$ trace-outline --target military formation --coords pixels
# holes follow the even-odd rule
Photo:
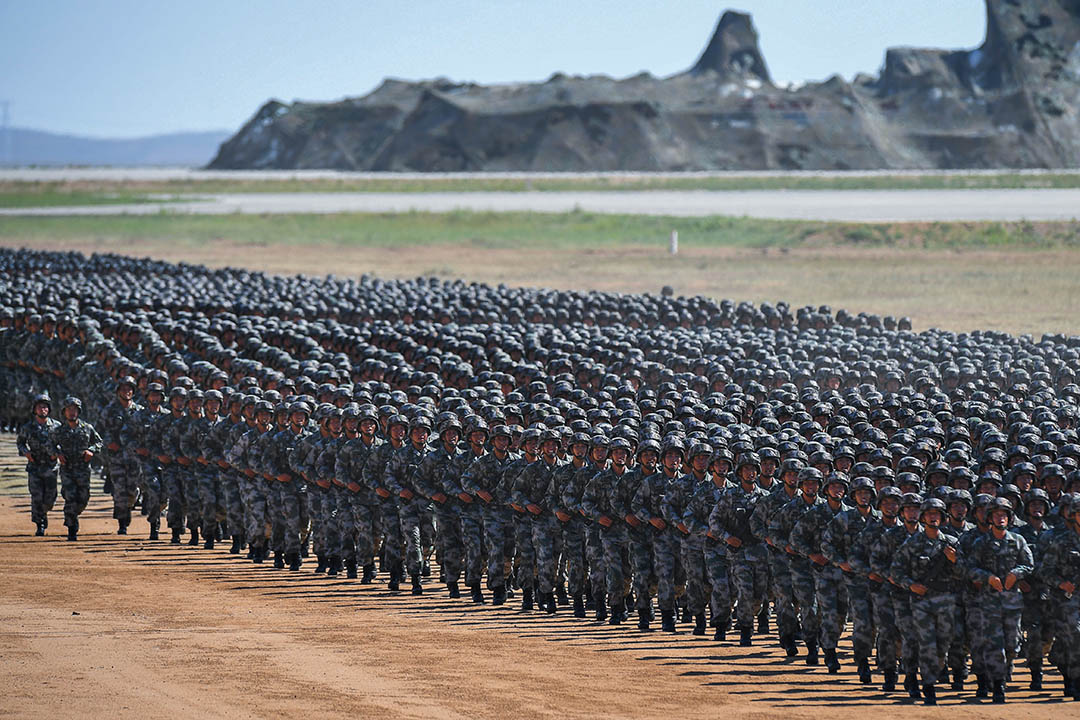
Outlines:
[[[2,250],[0,256],[0,418],[26,457],[32,521],[43,536],[60,487],[68,539],[76,542],[93,471],[103,473],[121,536],[140,518],[151,540],[185,542],[298,572],[307,563],[316,572],[424,595],[437,581],[451,597],[545,613],[570,612],[580,620],[675,633],[680,628],[746,647],[775,637],[786,658],[837,673],[849,661],[863,683],[935,704],[941,689],[1003,703],[1019,666],[1030,689],[1041,690],[1045,671],[1059,671],[1067,699],[1080,694],[1080,444],[1077,437],[1079,337],[912,331],[910,321],[818,307],[739,303],[661,294],[576,293],[439,281],[285,277],[101,255]],[[852,655],[838,652],[843,637],[850,636]]]

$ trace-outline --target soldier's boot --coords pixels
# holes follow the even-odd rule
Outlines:
[[[704,613],[701,613],[695,616],[695,626],[692,634],[696,636],[704,636],[706,632],[706,617]]]
[[[627,618],[627,614],[625,608],[625,604],[620,602],[613,605],[608,620],[608,625],[614,626],[617,625],[621,625]]]
[[[329,559],[328,575],[332,576],[336,576],[340,574],[343,568],[343,562],[341,557],[336,555],[331,555]],[[355,578],[355,571],[354,576]]]
[[[396,592],[400,590],[400,583],[399,579],[397,575],[394,571],[391,571],[388,581],[387,588],[389,591]]]
[[[896,689],[896,685],[898,677],[896,670],[884,670],[884,679],[882,687],[882,692],[894,692]]]
[[[492,606],[499,606],[505,604],[507,598],[505,584],[495,586],[492,591]]]
[[[931,684],[923,685],[922,691],[925,705],[937,705],[936,691],[936,687]]]
[[[999,704],[1005,704],[1005,680],[997,680],[993,682],[992,695],[992,703]]]
[[[376,572],[375,563],[368,563],[363,568],[363,575],[361,578],[361,584],[370,584],[375,580]],[[355,557],[354,562],[355,564]]]
[[[317,553],[317,565],[314,571],[317,575],[326,571],[328,567],[328,563],[327,559],[325,555],[321,553]]]
[[[1080,698],[1080,677],[1072,676],[1070,682],[1068,695],[1075,700]]]
[[[305,559],[309,557],[310,552],[309,548],[310,542],[310,534],[306,537],[302,538],[300,553],[299,552],[300,557]]]
[[[460,598],[460,594],[461,595],[458,583],[453,581],[447,583],[448,592],[448,596],[452,599]]]
[[[255,556],[256,552],[256,547],[254,543],[253,543],[248,546],[248,551],[246,555],[246,558],[254,561]]]
[[[289,554],[289,570],[294,572],[299,570],[302,563],[301,558],[301,554],[295,551]]]
[[[757,634],[767,635],[770,631],[769,614],[768,607],[766,605],[757,616]]]
[[[977,686],[975,696],[978,698],[987,698],[989,693],[988,681],[985,675],[981,674],[976,674]]]
[[[689,623],[693,622],[693,617],[688,607],[683,606],[681,610],[681,622],[685,623]]]
[[[579,593],[573,596],[573,616],[576,618],[586,618],[586,613],[585,604],[583,595]]]
[[[781,646],[785,651],[786,657],[791,658],[796,657],[798,652],[797,643],[794,635],[788,634],[785,638],[781,638]]]
[[[966,674],[963,670],[954,670],[952,674],[951,690],[959,692],[959,691],[963,691]]]
[[[190,538],[187,544],[188,546],[197,547],[199,544],[199,532],[198,528],[190,528]]]
[[[595,596],[594,603],[595,601],[595,615],[594,617],[597,622],[602,622],[607,619],[608,615],[606,604],[606,599],[603,594],[598,592]]]
[[[172,544],[179,545],[181,542],[182,529],[178,528],[172,528],[172,536],[170,542]]]
[[[546,605],[545,607],[547,614],[552,615],[556,614],[558,605],[555,593],[551,592],[546,594]]]
[[[753,632],[751,627],[740,628],[740,636],[739,647],[752,647],[752,638]]]
[[[77,525],[72,525],[68,527],[67,541],[77,541],[78,529]]]
[[[857,658],[857,667],[860,683],[868,685],[872,683],[872,674],[868,658],[864,655]]]
[[[661,612],[662,626],[661,628],[663,632],[672,633],[676,633],[676,628],[674,611],[669,609],[668,610],[662,609]]]
[[[533,593],[532,588],[521,588],[521,608],[523,612],[527,612],[533,609]]]
[[[816,667],[818,663],[817,644],[816,642],[810,642],[809,639],[806,643],[806,664],[812,667]]]
[[[156,525],[150,525],[149,538],[151,540],[159,540],[159,527]]]
[[[39,520],[36,524],[35,536],[45,536],[45,526],[43,522]]]
[[[481,583],[478,581],[470,585],[471,599],[474,604],[480,605],[485,604],[485,599],[482,592]]]
[[[431,577],[431,567],[429,559],[424,559],[422,566],[422,573],[421,573],[423,577]]]
[[[117,535],[127,535],[127,523],[123,520],[118,520],[118,526]]]
[[[235,555],[240,553],[240,536],[237,534],[232,536],[232,544],[228,552]]]
[[[216,540],[215,534],[216,533],[212,532],[208,534],[204,534],[204,549],[210,550],[214,549]]]
[[[1033,691],[1040,691],[1043,689],[1042,682],[1042,661],[1040,657],[1039,659],[1030,660],[1028,664],[1031,675],[1029,689]]]
[[[252,544],[249,548],[248,558],[254,563],[257,564],[262,563],[265,558],[264,552],[262,547]]]
[[[638,608],[637,615],[637,629],[643,632],[652,632],[652,628],[649,627],[650,616],[651,614],[647,608]]]
[[[274,555],[274,567],[277,569],[282,569],[285,567],[284,552],[275,550]]]
[[[911,699],[919,699],[921,696],[920,687],[916,673],[908,673],[905,677],[904,686],[908,693]]]
[[[244,550],[247,545],[245,532],[241,531],[238,535],[239,539],[239,550]]]
[[[717,624],[714,634],[714,641],[721,642],[726,641],[727,632],[729,628],[727,624]]]
[[[350,556],[345,559],[344,564],[347,579],[358,579],[358,566],[356,556]]]
[[[564,583],[560,582],[556,589],[556,595],[559,606],[568,606],[570,603]]]
[[[837,674],[841,668],[837,655],[835,647],[830,649],[824,649],[823,652],[826,666],[830,674]]]
[[[411,594],[415,596],[422,595],[423,593],[423,588],[420,574],[411,574]]]
[[[111,478],[107,474],[104,478],[103,487],[103,495],[111,495],[113,490],[113,483]]]

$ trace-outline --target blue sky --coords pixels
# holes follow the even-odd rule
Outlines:
[[[986,29],[983,0],[744,0],[737,5],[691,0],[581,0],[572,3],[508,0],[390,1],[183,0],[0,0],[0,100],[11,100],[12,125],[103,137],[124,137],[185,130],[236,129],[267,99],[330,100],[367,93],[386,76],[419,79],[441,76],[484,83],[541,80],[556,72],[626,76],[644,70],[663,76],[690,67],[707,42],[723,9],[731,7],[752,13],[769,69],[777,82],[823,79],[836,71],[848,79],[858,72],[877,72],[889,45],[964,48],[978,46]]]

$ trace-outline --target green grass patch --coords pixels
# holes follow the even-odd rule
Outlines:
[[[89,190],[56,188],[50,185],[35,187],[30,183],[19,183],[17,188],[0,189],[0,208],[60,207],[67,206],[88,206],[122,204],[137,204],[155,202],[183,202],[185,198],[150,197],[145,193],[122,190]]]

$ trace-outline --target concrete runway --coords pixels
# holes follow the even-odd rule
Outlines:
[[[1009,190],[728,191],[485,192],[407,193],[261,193],[175,196],[180,202],[64,207],[0,208],[0,216],[34,216],[156,214],[160,212],[197,214],[372,213],[417,211],[430,212],[470,211],[563,213],[576,210],[598,213],[687,216],[718,215],[778,219],[860,222],[992,221],[1066,221],[1080,218],[1080,189],[1023,189]]]

